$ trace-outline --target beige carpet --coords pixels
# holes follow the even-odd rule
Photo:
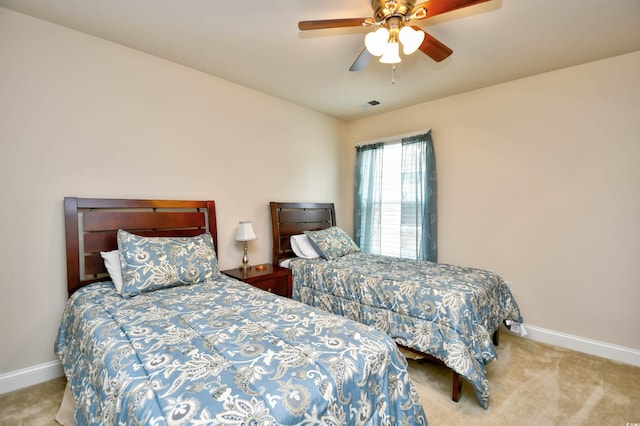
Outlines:
[[[451,373],[442,367],[424,362],[410,360],[410,373],[422,400],[430,426],[451,425],[640,425],[640,368],[591,356],[502,333],[498,349],[499,359],[489,364],[487,370],[491,394],[488,411],[481,408],[468,384],[464,382],[461,400],[457,403],[450,400]],[[38,426],[57,425],[54,419],[64,391],[65,379],[62,378],[0,396],[0,425],[31,425]]]
[[[39,426],[58,425],[54,420],[62,399],[66,382],[65,378],[63,377],[37,385],[0,395],[0,426]]]
[[[478,403],[469,384],[464,382],[462,396],[458,404],[450,400],[451,374],[439,367],[410,360],[410,375],[419,392],[430,426],[447,425],[626,425],[636,423],[640,426],[640,368],[525,339],[503,332],[500,337],[498,349],[499,359],[487,365],[487,372],[490,390],[489,408],[485,411]]]

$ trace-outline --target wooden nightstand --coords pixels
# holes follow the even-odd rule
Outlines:
[[[289,269],[269,264],[262,264],[249,267],[245,272],[241,267],[222,271],[221,272],[227,275],[240,280],[260,289],[290,298],[292,285],[292,275]]]

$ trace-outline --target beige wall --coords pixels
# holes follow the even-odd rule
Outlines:
[[[268,201],[338,201],[338,224],[351,231],[353,156],[355,143],[433,128],[439,175],[440,261],[493,269],[512,283],[527,324],[640,350],[639,311],[640,287],[634,266],[640,251],[639,153],[640,52],[500,85],[345,124],[328,117],[160,59],[0,8],[0,221],[4,244],[0,249],[0,342],[0,375],[55,360],[52,347],[66,297],[62,205],[63,196],[204,199],[217,200],[220,236],[220,262],[223,269],[238,265],[242,251],[232,238],[239,220],[252,220],[259,240],[250,243],[251,263],[269,261],[271,246]]]
[[[217,204],[221,268],[231,268],[241,263],[241,246],[233,240],[238,220],[252,220],[258,240],[248,243],[251,263],[269,262],[272,244],[268,201],[311,200],[333,200],[338,198],[338,160],[343,123],[297,106],[148,55],[0,8],[0,184],[2,244],[0,248],[0,374],[54,361],[53,345],[66,297],[63,209],[63,196],[186,199],[215,199]]]
[[[354,146],[360,142],[432,128],[438,167],[439,261],[485,268],[499,273],[510,283],[527,323],[533,326],[633,349],[640,350],[640,280],[637,267],[640,256],[640,102],[640,51],[630,54],[557,71],[474,91],[349,123],[347,139],[342,157],[341,168],[345,188],[352,188]],[[339,222],[351,230],[352,191],[343,191]]]

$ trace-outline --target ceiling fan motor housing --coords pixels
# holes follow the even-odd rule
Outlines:
[[[373,9],[376,22],[383,22],[390,17],[401,17],[403,21],[406,20],[410,17],[415,5],[415,0],[371,0],[372,9]]]

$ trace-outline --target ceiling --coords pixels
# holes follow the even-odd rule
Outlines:
[[[454,51],[453,55],[438,64],[419,51],[403,59],[393,73],[391,65],[381,64],[374,58],[363,72],[348,72],[349,68],[364,47],[364,36],[371,28],[352,28],[299,31],[296,23],[301,20],[371,17],[370,0],[270,0],[225,2],[212,0],[0,0],[0,6],[124,45],[204,72],[258,91],[263,92],[347,121],[400,108],[414,104],[540,73],[640,50],[640,0],[493,0],[421,21],[413,21]],[[381,104],[372,107],[368,102],[376,100]]]

